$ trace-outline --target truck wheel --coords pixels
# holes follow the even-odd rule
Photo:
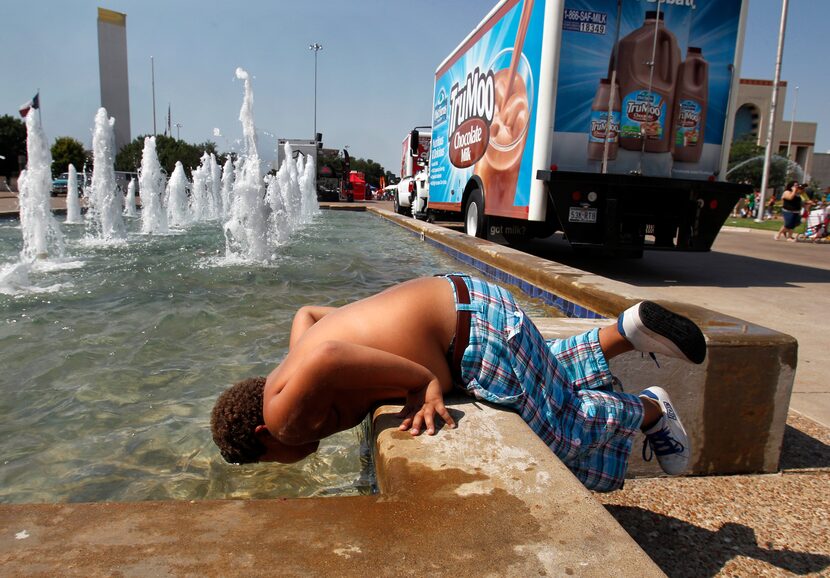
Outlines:
[[[486,230],[483,198],[480,190],[476,189],[471,192],[464,210],[464,229],[465,233],[471,236],[482,238],[486,238]]]
[[[393,198],[393,209],[396,214],[402,215],[405,213],[404,212],[400,205],[397,192],[396,192]]]

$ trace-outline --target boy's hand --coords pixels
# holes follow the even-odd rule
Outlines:
[[[455,428],[456,424],[444,404],[441,387],[437,380],[432,380],[426,387],[409,393],[404,408],[395,416],[404,418],[399,430],[409,430],[413,437],[421,432],[421,428],[425,425],[427,435],[435,435],[435,415],[438,414],[450,428]]]

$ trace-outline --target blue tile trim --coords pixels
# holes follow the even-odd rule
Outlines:
[[[526,281],[450,247],[432,238],[424,237],[423,240],[459,261],[476,269],[491,279],[517,287],[530,297],[542,300],[545,304],[554,307],[569,317],[585,319],[606,319],[606,317],[582,306],[569,301],[560,296],[538,287]],[[420,231],[409,230],[412,234],[421,237]]]

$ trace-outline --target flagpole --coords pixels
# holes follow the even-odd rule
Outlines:
[[[154,60],[152,55],[151,58],[151,65],[152,87],[153,109],[153,133],[154,137],[157,133],[156,126],[156,110],[155,93],[154,70]]]

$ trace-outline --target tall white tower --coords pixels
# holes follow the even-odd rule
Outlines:
[[[107,109],[108,115],[116,119],[114,128],[116,153],[131,140],[129,90],[126,32],[126,14],[98,7],[98,36],[99,70],[101,97],[101,106]]]

